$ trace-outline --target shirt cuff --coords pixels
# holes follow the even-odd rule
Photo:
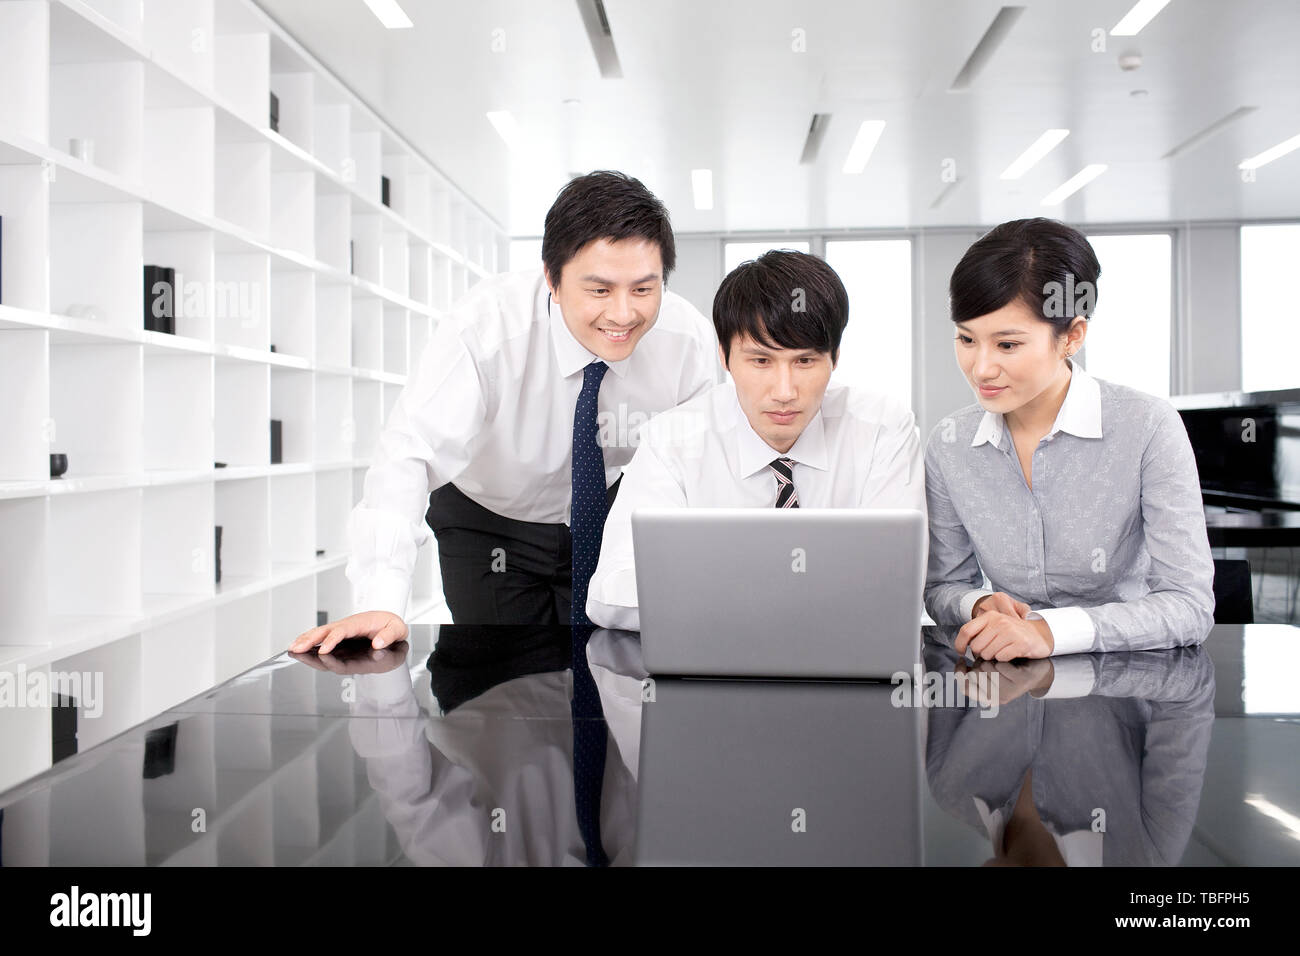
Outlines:
[[[1082,608],[1074,607],[1046,608],[1031,612],[1027,618],[1031,620],[1041,619],[1046,621],[1052,634],[1054,646],[1051,657],[1087,652],[1092,649],[1095,635],[1095,627],[1091,618]]]
[[[405,620],[411,585],[410,577],[402,572],[384,571],[375,574],[361,586],[357,588],[355,612],[376,611],[385,611],[395,614]]]
[[[969,591],[961,600],[959,606],[960,617],[964,621],[968,621],[972,619],[974,604],[984,596],[990,596],[996,592],[983,589]]]
[[[1051,686],[1041,695],[1035,695],[1042,699],[1065,698],[1075,698],[1089,696],[1095,685],[1095,670],[1090,656],[1078,654],[1052,659],[1053,679]]]

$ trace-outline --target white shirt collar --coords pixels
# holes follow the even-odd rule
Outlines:
[[[774,449],[754,431],[736,397],[733,384],[732,389],[734,419],[739,445],[740,478],[747,478],[768,467],[773,460],[783,457],[789,458],[798,463],[824,471],[829,467],[825,433],[824,419],[820,408],[788,452],[781,454]]]
[[[1067,359],[1072,369],[1070,385],[1055,422],[1045,438],[1051,439],[1060,430],[1082,438],[1102,438],[1100,388],[1096,380],[1071,359]],[[971,443],[972,448],[987,442],[996,446],[1000,445],[1005,420],[1001,413],[985,411]]]
[[[566,378],[584,369],[593,362],[603,362],[621,378],[626,376],[628,363],[631,357],[617,361],[607,361],[591,352],[577,340],[567,326],[558,303],[553,302],[544,281],[539,294],[540,308],[549,310],[549,320],[556,358],[562,374]]]

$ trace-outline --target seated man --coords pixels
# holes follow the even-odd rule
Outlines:
[[[598,566],[590,582],[587,611],[592,622],[607,627],[640,630],[630,514],[636,509],[658,507],[720,507],[905,508],[926,512],[921,443],[912,413],[893,398],[829,382],[848,317],[848,296],[838,276],[820,257],[775,249],[738,267],[724,279],[714,299],[713,316],[721,359],[733,379],[651,419],[641,430],[638,447],[623,476],[621,488],[606,521]]]

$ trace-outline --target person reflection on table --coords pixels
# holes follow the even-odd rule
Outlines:
[[[865,508],[926,510],[920,441],[913,414],[899,401],[885,394],[829,382],[849,315],[848,295],[837,273],[819,257],[789,250],[773,250],[736,268],[724,278],[712,305],[720,358],[732,379],[652,419],[640,432],[638,448],[622,477],[621,488],[606,520],[599,561],[590,582],[587,616],[603,628],[640,629],[631,519],[636,509],[689,507],[804,508]]]
[[[927,776],[932,794],[943,809],[988,835],[995,854],[985,865],[1176,865],[1186,849],[1198,810],[1213,720],[1214,677],[1211,659],[1202,647],[1097,655],[1080,655],[1012,663],[983,661],[968,666],[954,649],[934,643],[936,629],[928,629],[923,655],[927,672],[984,670],[998,675],[999,713],[987,720],[978,708],[960,706],[929,709],[926,752]]]
[[[507,627],[443,625],[427,665],[429,709],[422,708],[407,665],[407,644],[349,654],[343,661],[330,654],[293,654],[302,664],[356,676],[354,703],[349,731],[354,750],[365,760],[368,779],[407,859],[417,865],[493,866],[508,865],[582,865],[587,853],[575,811],[574,732],[570,703],[574,676],[570,669],[571,628],[555,626]],[[599,809],[601,838],[614,866],[630,861],[636,783],[617,751],[606,762]],[[614,735],[614,747],[629,735],[622,733]],[[591,667],[598,684],[603,680],[596,667]]]
[[[1090,376],[1073,356],[1083,347],[1101,268],[1092,247],[1079,231],[1051,219],[1027,219],[999,224],[969,248],[950,277],[956,359],[978,401],[941,420],[928,437],[925,462],[930,538],[925,607],[937,625],[962,625],[954,645],[989,659],[1037,658],[1088,651],[1137,650],[1201,643],[1213,625],[1213,572],[1196,463],[1182,420],[1167,401]]]

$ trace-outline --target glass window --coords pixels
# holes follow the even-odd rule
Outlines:
[[[1245,392],[1300,387],[1300,367],[1286,346],[1295,327],[1294,270],[1300,262],[1300,224],[1245,226],[1241,228],[1241,310],[1242,388]]]
[[[510,244],[510,253],[509,272],[540,268],[542,239],[513,239]]]
[[[911,382],[913,330],[911,240],[894,240],[839,240],[826,242],[826,259],[843,281],[850,299],[850,318],[842,339],[840,359],[832,380],[895,396],[907,407],[912,408]]]
[[[1097,377],[1168,399],[1170,392],[1171,297],[1172,281],[1172,242],[1170,234],[1133,234],[1088,236],[1102,267],[1094,314],[1090,322],[1083,357],[1087,371]],[[1082,293],[1075,291],[1076,301]]]

